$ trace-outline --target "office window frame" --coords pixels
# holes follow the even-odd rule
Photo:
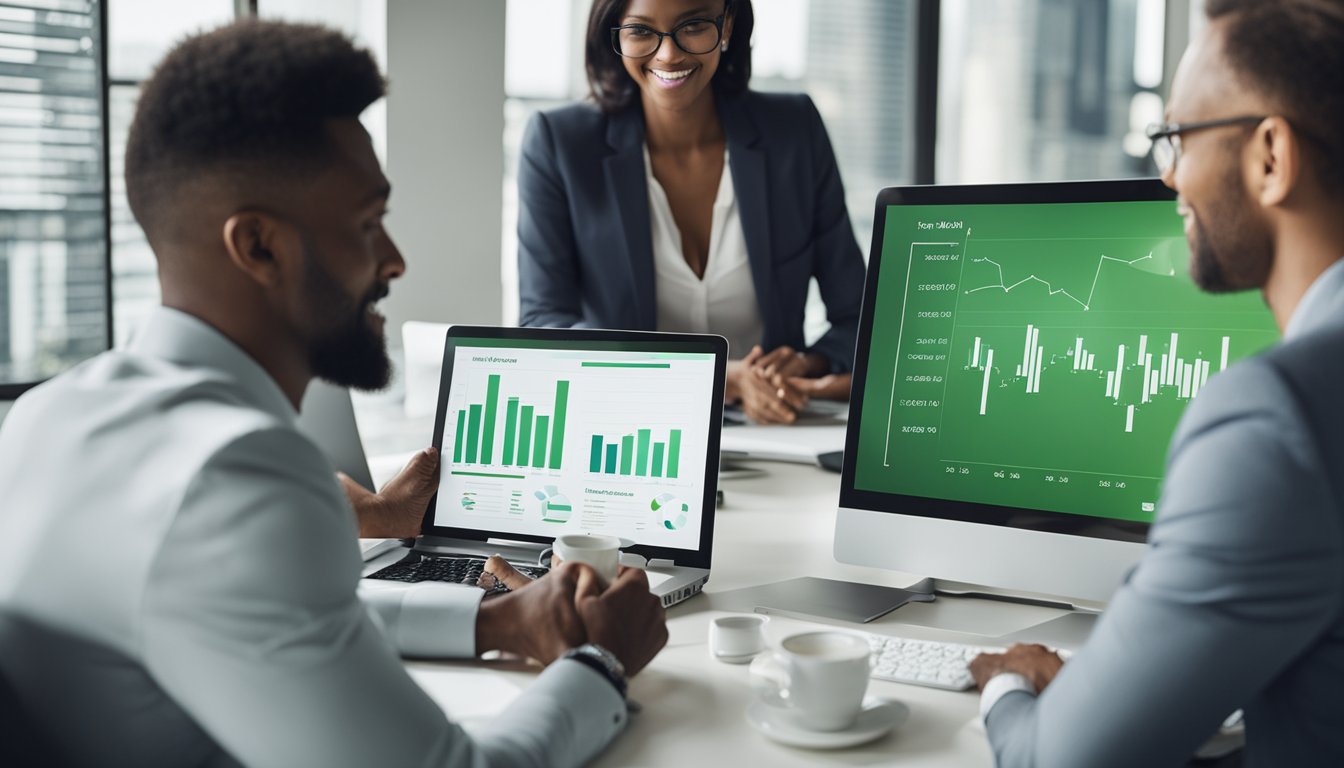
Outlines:
[[[113,338],[113,312],[111,248],[110,149],[108,79],[108,0],[89,0],[97,9],[93,43],[97,48],[97,84],[94,96],[99,99],[98,113],[100,118],[100,158],[102,193],[103,256],[102,261],[103,279],[104,350],[111,349]],[[31,381],[0,381],[0,400],[13,400],[49,379],[40,379]]]

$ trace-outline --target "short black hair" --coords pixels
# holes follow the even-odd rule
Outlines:
[[[187,38],[166,55],[143,86],[126,145],[125,176],[129,206],[152,243],[161,227],[173,218],[173,201],[186,182],[213,174],[228,174],[260,184],[305,177],[320,170],[331,149],[324,128],[329,119],[356,118],[365,108],[385,94],[385,83],[371,54],[340,33],[320,26],[248,19]]]
[[[613,113],[626,109],[638,100],[638,87],[625,70],[619,54],[613,49],[610,30],[619,25],[620,18],[628,6],[630,0],[594,0],[589,19],[585,49],[585,65],[591,96],[604,113]],[[750,41],[754,26],[754,17],[751,0],[725,0],[725,14],[733,20],[732,36],[734,41],[723,55],[711,84],[718,91],[724,93],[739,93],[747,89],[751,74]]]
[[[1283,112],[1283,116],[1308,140],[1308,149],[1315,147],[1321,151],[1321,182],[1332,193],[1344,194],[1344,0],[1207,0],[1205,8],[1209,20],[1226,19],[1225,55],[1240,79],[1265,95]]]

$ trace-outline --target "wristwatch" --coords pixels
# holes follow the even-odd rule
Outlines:
[[[614,686],[623,699],[626,695],[628,686],[624,667],[620,660],[612,653],[600,645],[593,643],[586,643],[566,651],[561,658],[578,661],[600,673]]]

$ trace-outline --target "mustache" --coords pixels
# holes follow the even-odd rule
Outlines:
[[[390,292],[390,287],[388,283],[380,283],[370,290],[363,303],[366,307],[388,296]]]

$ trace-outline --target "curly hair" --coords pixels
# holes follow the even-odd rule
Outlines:
[[[128,137],[125,159],[125,179],[129,204],[138,222],[153,242],[156,233],[172,216],[171,206],[185,183],[205,176],[227,174],[261,184],[310,175],[320,170],[330,150],[324,127],[330,119],[353,118],[385,94],[385,83],[372,56],[339,32],[314,25],[248,20],[189,37],[179,44],[160,62],[142,89]]]
[[[1209,20],[1227,20],[1225,51],[1229,62],[1240,79],[1271,100],[1289,121],[1309,140],[1308,145],[1321,149],[1321,183],[1336,194],[1344,194],[1344,3],[1340,0],[1207,0],[1205,10]]]
[[[585,65],[591,96],[604,113],[613,113],[626,109],[638,100],[638,87],[625,70],[620,57],[612,47],[610,30],[617,25],[630,0],[594,0],[589,19],[585,45]],[[747,89],[751,74],[750,40],[755,22],[751,0],[725,0],[725,14],[734,20],[732,34],[736,42],[723,55],[711,85],[722,93],[739,93]]]

